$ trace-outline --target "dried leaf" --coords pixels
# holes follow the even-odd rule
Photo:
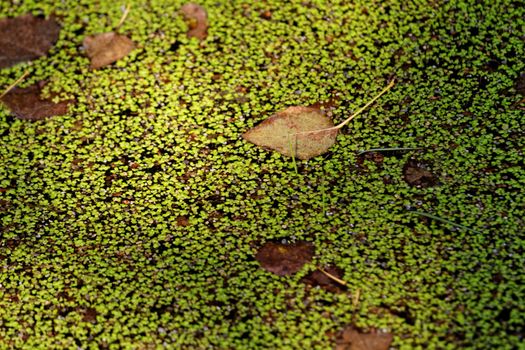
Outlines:
[[[86,322],[96,323],[96,319],[98,315],[98,313],[95,308],[87,307],[88,308],[80,309],[79,311],[82,315],[82,319],[85,323]]]
[[[58,24],[52,19],[49,20],[38,18],[29,14],[13,18],[8,18],[0,19],[0,68],[8,67],[20,62],[29,61],[37,58],[46,54],[58,39],[60,28]]]
[[[108,32],[85,37],[83,44],[86,49],[86,52],[91,61],[90,67],[93,69],[97,69],[115,62],[120,59],[128,55],[135,47],[134,43],[126,36],[112,32]]]
[[[310,262],[313,257],[315,249],[311,243],[305,242],[298,242],[291,244],[286,244],[270,242],[267,242],[260,248],[255,257],[264,269],[280,276],[290,275],[299,271],[306,263]]]
[[[29,120],[37,120],[59,115],[63,115],[67,113],[68,107],[73,101],[63,101],[56,103],[52,102],[51,99],[47,100],[41,99],[41,90],[46,83],[41,82],[26,88],[20,88],[16,87],[2,97],[1,100],[11,111],[14,115],[20,119]]]
[[[367,333],[363,333],[352,326],[348,326],[339,334],[336,343],[335,350],[388,350],[392,341],[393,336],[389,333],[381,333],[375,332]]]
[[[338,133],[338,129],[323,130],[334,126],[330,118],[325,115],[320,109],[311,107],[293,106],[273,115],[255,127],[243,134],[243,138],[259,146],[277,151],[282,154],[288,156],[294,156],[300,159],[306,160],[324,153],[334,144]],[[309,131],[320,130],[316,132],[304,133]]]
[[[184,18],[188,25],[189,29],[187,33],[188,38],[194,37],[200,40],[204,40],[207,36],[208,23],[207,14],[206,10],[201,6],[197,4],[193,3],[187,3],[181,7],[180,12],[183,14]]]
[[[403,169],[404,180],[411,186],[420,187],[424,188],[433,186],[437,183],[437,179],[431,172],[426,169],[424,164],[417,162],[413,160],[409,160],[404,166]]]

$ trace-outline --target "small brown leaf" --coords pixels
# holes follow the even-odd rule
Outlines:
[[[96,323],[96,318],[98,314],[98,313],[95,308],[88,307],[88,308],[83,309],[79,310],[82,315],[82,319],[85,323],[86,322]]]
[[[348,326],[339,334],[336,340],[336,350],[388,350],[393,338],[392,334],[388,333],[379,333],[375,331],[370,333],[363,333],[352,326]]]
[[[330,118],[325,115],[320,109],[311,107],[293,106],[273,115],[255,127],[242,135],[244,139],[259,146],[275,150],[284,155],[289,156],[294,156],[300,159],[306,160],[324,153],[334,144],[338,133],[338,129],[321,130],[331,128],[334,126]],[[305,132],[319,130],[315,132],[307,133]]]
[[[59,115],[63,115],[67,113],[69,104],[73,102],[71,100],[55,103],[50,100],[41,99],[41,90],[45,84],[45,82],[41,82],[34,85],[24,88],[15,87],[0,99],[11,111],[14,115],[20,119],[29,120],[37,120]]]
[[[424,188],[433,186],[437,183],[437,179],[431,172],[426,169],[424,165],[413,160],[410,160],[404,165],[403,170],[404,180],[411,186],[420,187]]]
[[[184,216],[179,216],[176,218],[176,222],[177,226],[180,226],[185,227],[190,226],[190,222],[188,217]]]
[[[38,18],[29,14],[13,18],[8,18],[0,19],[0,68],[8,67],[17,63],[35,59],[46,54],[58,39],[60,28],[58,24],[52,19],[48,20]]]
[[[181,7],[180,12],[183,14],[184,18],[188,25],[189,29],[187,33],[188,38],[194,37],[200,40],[204,40],[207,36],[208,23],[207,14],[206,10],[201,6],[197,4],[193,3],[187,3]]]
[[[264,269],[280,276],[289,275],[298,272],[306,263],[310,262],[313,257],[315,249],[311,243],[301,241],[291,244],[286,244],[270,242],[265,243],[259,250],[255,257]]]
[[[84,47],[86,48],[86,52],[91,61],[90,67],[93,69],[97,69],[115,62],[120,59],[128,55],[135,47],[134,43],[126,36],[112,32],[108,32],[85,37],[83,43]]]

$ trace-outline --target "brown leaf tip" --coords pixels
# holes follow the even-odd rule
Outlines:
[[[256,254],[255,258],[265,270],[276,274],[282,276],[293,274],[297,272],[307,263],[311,261],[314,255],[315,249],[312,243],[301,241],[295,243],[287,244],[272,242],[268,242],[263,245]]]
[[[206,10],[201,6],[195,3],[187,3],[181,7],[180,11],[188,25],[189,30],[188,30],[187,35],[189,38],[194,37],[200,40],[204,40],[207,36],[208,23],[207,14]]]

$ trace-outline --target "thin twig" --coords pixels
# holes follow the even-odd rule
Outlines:
[[[129,4],[128,4],[125,9],[123,15],[120,20],[116,27],[115,26],[115,31],[117,31],[124,22],[130,10],[131,5]]]
[[[26,78],[29,73],[29,70],[27,70],[23,73],[24,74],[17,79],[17,80],[4,90],[4,92],[0,95],[0,99],[4,97],[7,93],[19,84],[22,80]]]
[[[315,130],[300,132],[299,132],[294,135],[322,132],[338,130],[350,122],[350,121],[361,113],[377,100],[380,97],[393,87],[395,82],[394,78],[381,92],[366,104],[362,107],[355,113],[345,120],[336,126],[324,129]]]
[[[338,283],[344,286],[346,286],[347,283],[344,281],[333,275],[329,273],[323,269],[319,267],[318,268],[319,270],[328,277]]]

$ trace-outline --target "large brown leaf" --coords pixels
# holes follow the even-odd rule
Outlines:
[[[86,49],[86,52],[91,61],[90,67],[93,69],[97,69],[115,62],[120,59],[128,55],[135,47],[134,43],[126,36],[113,32],[108,32],[85,37],[83,44]]]
[[[187,33],[188,38],[194,37],[200,40],[204,40],[207,36],[208,23],[207,14],[206,10],[201,6],[197,4],[193,3],[187,3],[181,7],[180,12],[183,14],[184,18],[188,25],[189,29]]]
[[[46,54],[58,39],[60,28],[58,24],[52,19],[48,20],[35,17],[31,15],[24,15],[14,18],[6,18],[0,19],[0,68],[8,67],[17,63],[35,59]]]
[[[339,335],[336,341],[336,350],[388,350],[393,338],[392,334],[388,333],[370,332],[372,333],[363,333],[352,326],[347,326]]]
[[[294,156],[300,159],[306,160],[324,153],[334,144],[338,133],[338,129],[323,130],[334,126],[330,118],[323,113],[320,109],[314,107],[292,106],[271,116],[255,127],[243,134],[243,138],[259,146],[277,151],[282,154],[288,156]],[[313,130],[320,130],[320,131],[305,133]]]
[[[41,82],[26,88],[21,88],[15,87],[1,98],[1,100],[11,111],[14,115],[20,119],[29,120],[38,120],[53,116],[62,115],[67,113],[69,104],[73,101],[63,101],[55,103],[50,100],[41,99],[41,90],[45,83]]]

